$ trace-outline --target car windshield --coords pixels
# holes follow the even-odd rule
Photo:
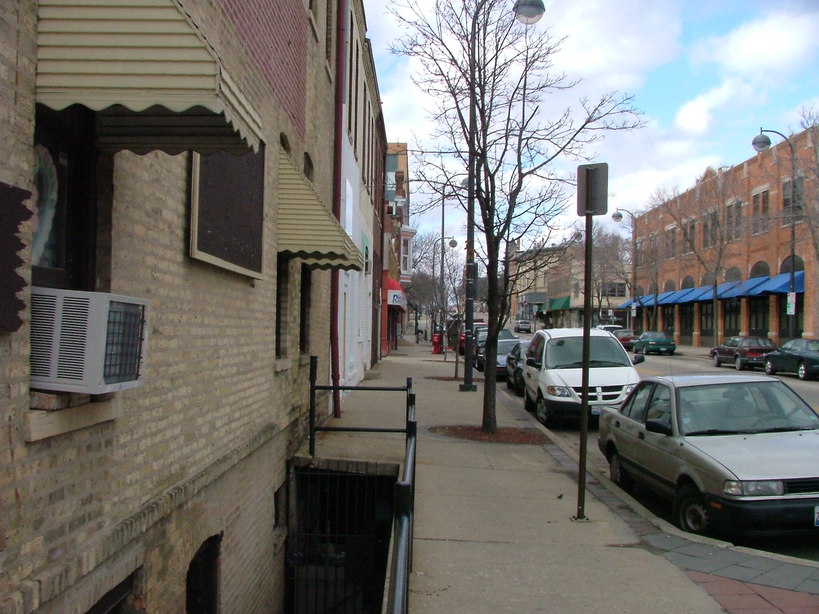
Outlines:
[[[699,436],[775,432],[819,429],[819,415],[786,385],[778,381],[751,381],[681,387],[677,391],[677,399],[679,427],[684,436]]]
[[[498,341],[497,348],[497,356],[504,356],[512,351],[512,350],[520,341],[516,339],[504,339]]]
[[[578,368],[582,367],[582,352],[583,336],[556,338],[548,340],[546,350],[546,368],[557,369]],[[618,367],[631,366],[628,356],[623,349],[621,344],[611,336],[590,336],[590,354],[589,367]]]
[[[664,332],[648,332],[644,334],[647,339],[656,340],[671,340]]]
[[[619,338],[624,337],[629,337],[634,336],[634,331],[630,329],[622,329],[614,332],[615,336]]]

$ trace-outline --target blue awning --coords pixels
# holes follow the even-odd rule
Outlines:
[[[738,281],[731,281],[729,282],[725,282],[721,284],[717,287],[717,298],[720,299],[725,298],[725,293],[729,290],[742,283]],[[701,296],[695,300],[713,300],[713,287],[709,286],[707,292]]]
[[[668,304],[675,304],[681,302],[680,299],[684,297],[688,294],[697,289],[695,288],[687,288],[679,290],[673,292],[658,302],[663,305]]]
[[[679,299],[678,299],[677,303],[684,303],[697,302],[703,300],[703,297],[713,289],[710,285],[708,286],[702,286],[695,288],[687,294]]]
[[[728,298],[745,297],[750,295],[750,291],[771,279],[767,277],[756,277],[749,279],[735,287],[728,290],[719,298]]]
[[[777,275],[752,289],[749,293],[751,295],[774,294],[785,294],[790,292],[790,273],[783,273]],[[800,293],[804,293],[804,271],[796,271],[794,274],[794,291]]]
[[[659,294],[657,298],[657,303],[658,305],[662,304],[666,304],[663,302],[669,297],[676,293],[676,291],[671,290],[673,291],[666,291]]]
[[[626,302],[614,308],[619,309],[629,308],[632,304],[635,301],[631,298],[629,298]]]

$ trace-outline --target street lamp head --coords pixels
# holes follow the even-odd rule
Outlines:
[[[756,152],[760,152],[764,151],[770,148],[771,144],[771,139],[766,135],[760,132],[752,141],[752,145]]]
[[[458,244],[457,242],[454,238],[450,240],[449,243],[450,248],[456,248]]]
[[[545,7],[542,0],[516,0],[514,8],[516,19],[521,23],[528,25],[534,24],[540,20],[545,12]]]
[[[613,221],[618,223],[622,221],[623,217],[622,213],[618,210],[616,210],[616,211],[612,213],[611,218]]]

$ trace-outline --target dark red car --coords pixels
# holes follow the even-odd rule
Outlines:
[[[613,332],[614,336],[620,341],[625,350],[629,351],[633,349],[634,342],[637,337],[634,330],[630,329],[619,329]]]
[[[710,353],[714,366],[719,366],[724,363],[731,363],[738,371],[749,367],[763,367],[765,355],[777,349],[777,345],[770,338],[758,336],[732,336],[725,340],[723,344],[711,349]]]

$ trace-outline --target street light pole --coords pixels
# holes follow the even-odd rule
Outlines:
[[[475,8],[471,23],[469,45],[470,49],[468,66],[469,78],[468,160],[467,195],[466,275],[464,328],[465,326],[464,368],[464,382],[459,386],[460,391],[476,391],[477,387],[473,382],[474,347],[473,343],[475,290],[476,278],[474,244],[475,182],[476,161],[475,148],[477,116],[475,95],[476,53],[477,20],[485,0],[479,0]]]
[[[771,133],[779,135],[788,145],[790,152],[791,173],[790,190],[790,210],[789,214],[790,220],[790,254],[789,297],[793,302],[793,313],[788,315],[789,319],[788,325],[789,339],[794,339],[796,335],[797,300],[796,296],[795,273],[795,246],[796,242],[795,227],[797,219],[796,206],[796,163],[795,148],[789,138],[780,132],[773,130],[760,129],[760,134],[753,138],[752,145],[757,152],[762,152],[770,148],[772,140],[763,133]]]
[[[467,189],[467,217],[466,262],[465,321],[464,382],[458,388],[462,391],[474,391],[478,389],[473,381],[474,348],[473,343],[474,321],[474,303],[476,295],[476,287],[477,267],[474,248],[476,173],[477,175],[475,145],[477,125],[476,94],[475,82],[476,76],[476,55],[477,21],[487,0],[477,0],[472,18],[470,30],[468,72],[469,78],[468,166]],[[540,20],[546,9],[542,0],[516,0],[513,8],[517,21],[527,25],[533,24]]]
[[[631,281],[632,303],[636,302],[638,298],[636,294],[636,240],[635,217],[629,210],[618,208],[612,213],[611,219],[618,223],[622,221],[623,217],[622,214],[624,213],[628,214],[632,221],[631,244],[632,261],[631,264]],[[629,322],[631,325],[631,309],[629,309]],[[629,326],[633,329],[635,327]]]

